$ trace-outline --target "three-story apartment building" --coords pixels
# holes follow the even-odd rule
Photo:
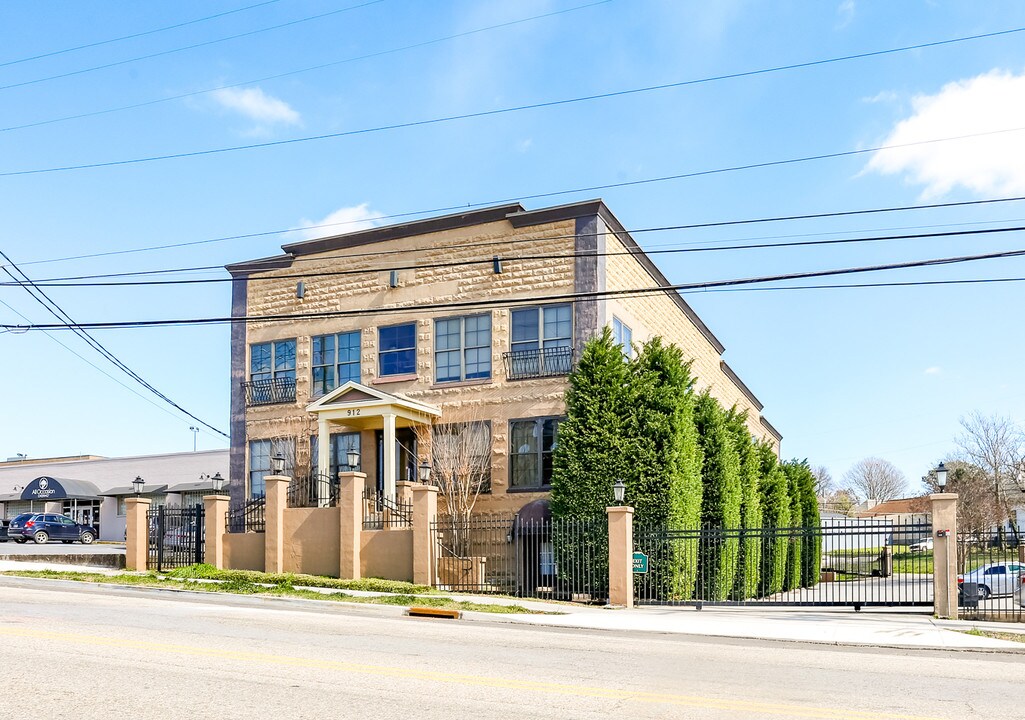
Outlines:
[[[262,496],[272,457],[280,453],[289,460],[290,472],[331,478],[359,453],[358,469],[387,496],[394,496],[396,480],[414,479],[426,453],[423,429],[471,421],[490,428],[490,488],[476,504],[481,512],[513,511],[547,492],[569,373],[585,342],[608,324],[625,347],[659,334],[691,356],[698,388],[708,387],[724,405],[747,409],[751,433],[778,446],[781,436],[761,415],[762,405],[722,359],[724,348],[600,200],[534,210],[511,204],[284,245],[282,255],[227,266],[233,278],[231,352],[231,425],[230,488],[233,503]],[[645,287],[666,289],[630,294]]]

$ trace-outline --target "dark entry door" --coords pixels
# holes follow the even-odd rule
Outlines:
[[[417,481],[417,450],[415,434],[411,428],[396,428],[396,481]],[[384,486],[383,469],[384,449],[383,430],[376,430],[375,435],[375,440],[377,460],[377,491],[383,494]]]

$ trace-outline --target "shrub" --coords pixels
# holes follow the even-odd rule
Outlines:
[[[759,495],[762,515],[762,527],[768,530],[790,527],[790,504],[787,479],[779,464],[774,451],[768,444],[763,442],[757,444],[760,467]],[[780,592],[784,586],[789,542],[786,537],[777,537],[763,543],[761,555],[760,588],[759,595],[770,595]]]
[[[696,398],[695,421],[703,454],[702,476],[703,486],[701,523],[706,528],[736,529],[740,527],[741,499],[740,461],[725,413],[715,398],[706,391]],[[701,599],[712,601],[727,599],[732,591],[737,570],[739,538],[733,537],[706,538],[700,551],[698,585]]]
[[[760,584],[762,535],[760,531],[762,526],[761,507],[759,492],[761,465],[758,451],[747,425],[747,411],[738,411],[735,406],[727,414],[727,422],[740,458],[741,504],[741,525],[742,531],[738,553],[738,571],[731,599],[741,600],[757,596]]]

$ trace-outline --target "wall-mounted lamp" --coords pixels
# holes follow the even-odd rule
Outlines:
[[[494,274],[502,274],[503,271],[502,266],[502,262],[499,256],[494,256],[493,261],[493,270]]]
[[[304,281],[298,281],[296,285],[296,289],[295,294],[296,294],[296,298],[300,300],[304,298],[305,290]]]
[[[392,288],[397,288],[399,283],[399,274],[397,270],[393,270],[390,272],[389,285]]]

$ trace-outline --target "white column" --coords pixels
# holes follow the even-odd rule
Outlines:
[[[318,418],[318,463],[317,470],[318,476],[315,480],[315,490],[319,506],[321,505],[320,488],[323,481],[330,477],[330,433],[329,424],[327,420],[322,418]],[[324,498],[325,502],[329,499]]]
[[[384,423],[383,440],[384,445],[383,454],[384,495],[388,498],[395,499],[396,495],[396,414],[383,414]]]

